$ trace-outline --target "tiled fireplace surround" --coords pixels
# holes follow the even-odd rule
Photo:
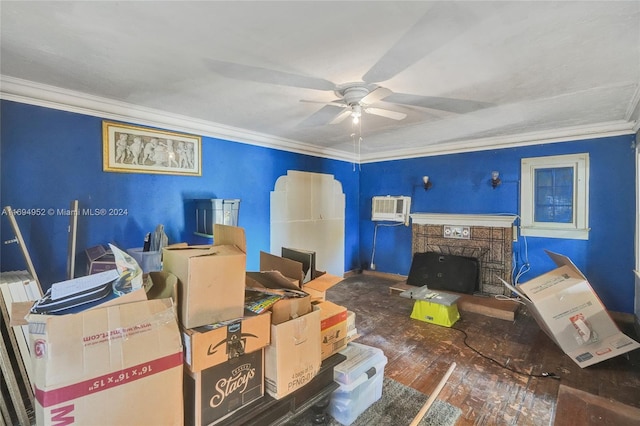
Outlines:
[[[517,216],[512,215],[494,215],[448,214],[416,213],[411,215],[412,223],[412,254],[429,251],[478,258],[480,263],[480,292],[493,295],[510,293],[497,277],[501,277],[504,281],[511,282],[512,259],[513,223]],[[446,225],[470,227],[470,239],[452,238],[445,238],[444,230]]]

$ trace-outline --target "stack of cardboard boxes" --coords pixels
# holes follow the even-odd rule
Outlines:
[[[276,399],[283,398],[311,381],[319,370],[322,360],[346,346],[346,309],[323,302],[325,290],[343,279],[329,274],[318,274],[323,280],[302,285],[302,268],[300,263],[266,253],[261,253],[259,272],[246,272],[246,251],[244,230],[238,227],[214,225],[215,244],[211,246],[168,247],[163,252],[163,270],[178,276],[178,309],[184,346],[184,399],[186,424],[210,424],[220,422],[244,406],[266,394]],[[286,294],[262,313],[256,314],[245,309],[245,292],[247,288],[267,294]],[[323,319],[333,318],[326,330],[322,329]],[[307,290],[315,292],[313,298]]]
[[[150,273],[154,284],[148,292],[141,289],[79,313],[63,315],[29,315],[36,378],[37,424],[182,424],[195,425],[219,423],[244,406],[268,394],[275,399],[283,398],[310,382],[319,371],[322,360],[346,347],[347,310],[324,300],[325,290],[343,278],[313,271],[318,279],[303,284],[301,263],[262,252],[259,272],[246,272],[246,250],[244,229],[232,226],[215,225],[215,244],[198,246],[175,245],[163,249],[163,271]],[[271,293],[277,292],[298,296],[282,298],[259,315],[246,309],[245,292],[246,288]]]
[[[35,373],[33,384],[37,425],[106,424],[180,424],[183,419],[182,391],[183,351],[172,298],[175,294],[177,283],[175,276],[160,272],[152,274],[153,286],[148,295],[142,288],[94,307],[74,314],[58,315],[31,314],[26,317],[29,324],[31,356]]]
[[[208,424],[227,415],[244,405],[262,396],[264,387],[263,366],[263,348],[270,340],[268,315],[244,318],[244,287],[246,260],[245,236],[242,228],[219,226],[216,230],[216,241],[214,245],[200,246],[181,246],[165,248],[163,254],[163,270],[178,276],[178,316],[180,321],[184,348],[185,369],[184,374],[185,419],[188,424]]]

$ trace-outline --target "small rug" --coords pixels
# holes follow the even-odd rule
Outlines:
[[[413,420],[427,400],[429,396],[384,376],[381,399],[374,403],[353,422],[350,426],[408,426]],[[461,410],[445,402],[436,399],[419,424],[421,426],[454,426],[461,414]],[[308,426],[313,425],[311,410],[297,418],[292,420],[285,425],[289,426]],[[341,424],[329,416],[327,426],[340,426]]]

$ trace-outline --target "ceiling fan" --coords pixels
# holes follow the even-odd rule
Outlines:
[[[429,9],[362,77],[362,82],[349,83],[338,85],[325,79],[264,68],[212,59],[207,60],[208,66],[213,72],[229,78],[323,91],[333,91],[339,98],[329,102],[301,100],[305,102],[320,103],[326,105],[305,120],[303,124],[313,126],[339,123],[350,116],[359,120],[363,112],[396,120],[403,120],[407,115],[402,112],[372,106],[376,103],[384,99],[385,104],[396,104],[400,106],[418,107],[462,114],[493,106],[489,103],[470,100],[397,93],[376,84],[390,79],[473,26],[477,21],[472,13],[453,2],[435,2]]]
[[[352,118],[353,124],[358,124],[363,113],[373,114],[395,120],[403,120],[407,115],[401,112],[371,106],[393,93],[392,91],[384,87],[354,82],[356,83],[348,83],[337,87],[334,92],[340,99],[328,102],[301,100],[301,102],[319,103],[338,107],[344,110],[339,112],[328,124],[337,124],[342,122],[348,117]]]

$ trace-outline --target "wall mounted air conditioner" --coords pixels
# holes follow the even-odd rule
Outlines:
[[[408,226],[411,200],[411,197],[405,196],[374,196],[372,199],[372,221],[386,221],[403,222]]]

